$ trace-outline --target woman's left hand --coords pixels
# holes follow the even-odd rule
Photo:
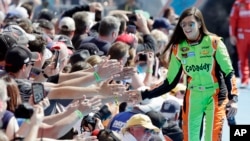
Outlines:
[[[228,104],[229,105],[229,109],[227,113],[227,117],[234,117],[236,115],[238,107],[236,102],[230,100]]]

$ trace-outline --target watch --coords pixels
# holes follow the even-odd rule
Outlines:
[[[231,100],[235,102],[238,102],[238,96],[234,95],[234,97],[233,95]]]

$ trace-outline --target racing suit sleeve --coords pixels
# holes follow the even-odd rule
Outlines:
[[[232,9],[231,10],[230,17],[230,21],[229,32],[231,36],[236,36],[237,30],[236,32],[237,28],[238,18],[239,9],[239,5],[238,7],[239,3],[237,0],[233,5]]]
[[[228,92],[228,97],[230,101],[232,99],[234,95],[238,96],[238,92],[236,84],[236,79],[234,75],[234,71],[232,65],[231,66],[231,61],[226,47],[224,43],[220,40],[219,40],[215,54],[215,58],[220,67],[224,77],[226,85]]]
[[[169,66],[168,70],[167,77],[162,84],[158,87],[152,90],[148,90],[144,91],[141,92],[141,96],[143,100],[147,98],[151,99],[152,98],[160,96],[168,92],[174,88],[178,83],[180,78],[181,78],[182,72],[182,66],[180,61],[176,56],[176,51],[173,51],[171,55]]]

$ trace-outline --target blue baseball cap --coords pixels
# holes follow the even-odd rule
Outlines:
[[[161,17],[163,18],[158,18],[154,20],[153,27],[153,29],[164,28],[168,30],[171,30],[175,28],[173,25],[171,25],[170,21],[168,19]]]

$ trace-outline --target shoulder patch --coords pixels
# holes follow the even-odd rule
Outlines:
[[[177,54],[178,50],[178,44],[177,46],[176,44],[172,46],[172,51],[174,54],[175,56]]]
[[[220,40],[222,39],[220,37],[212,36],[211,35],[212,46],[214,49],[218,49],[217,48],[219,41]]]

